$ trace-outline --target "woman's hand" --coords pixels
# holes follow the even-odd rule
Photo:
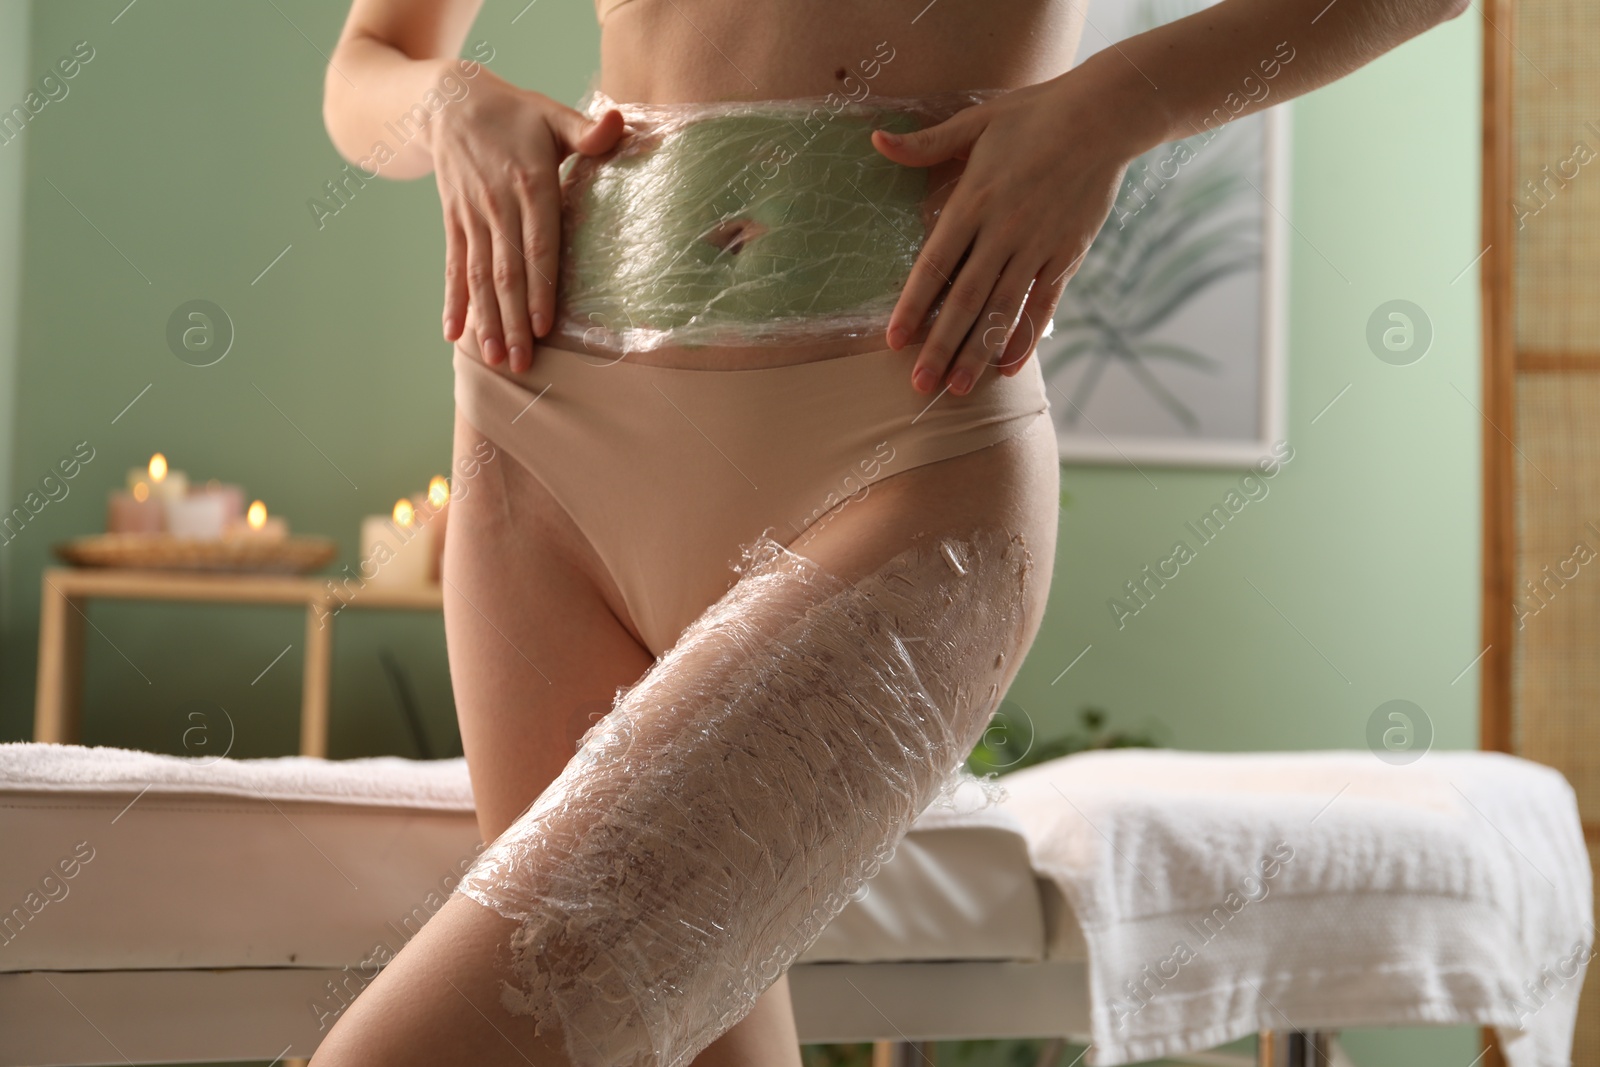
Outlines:
[[[988,365],[1009,376],[1021,369],[1071,277],[1110,211],[1128,164],[1139,152],[1118,132],[1116,119],[1081,86],[1075,71],[963,110],[944,122],[897,138],[880,130],[874,133],[874,145],[887,159],[922,168],[955,158],[968,162],[925,244],[890,319],[886,343],[898,351],[915,337],[942,292],[945,298],[913,369],[913,387],[928,394],[945,382],[956,395],[968,393]]]
[[[611,149],[624,129],[622,114],[613,108],[596,121],[539,93],[513,86],[485,69],[478,74],[468,95],[448,105],[429,122],[430,145],[443,209],[447,245],[443,326],[445,340],[457,342],[465,326],[469,302],[482,356],[490,366],[508,360],[513,374],[530,368],[534,341],[548,332],[554,320],[558,258],[561,238],[559,165],[572,151],[595,156]]]

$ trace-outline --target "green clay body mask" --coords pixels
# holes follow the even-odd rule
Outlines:
[[[871,145],[872,129],[906,132],[935,124],[1002,91],[977,89],[913,98],[868,97],[854,102],[842,96],[682,105],[617,104],[595,91],[583,108],[596,117],[613,105],[623,111],[628,127],[616,149],[602,157],[575,157],[563,179],[563,240],[556,333],[593,351],[647,351],[669,346],[732,346],[800,344],[881,334],[961,163],[914,169],[892,162]]]

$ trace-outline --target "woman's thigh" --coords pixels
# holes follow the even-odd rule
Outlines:
[[[616,688],[634,682],[652,660],[614,615],[575,529],[538,480],[458,416],[454,436],[458,475],[451,506],[443,570],[446,635],[453,690],[483,841],[493,841],[544,789],[569,761],[584,730],[608,711]],[[534,1034],[531,1020],[509,1014],[500,1003],[502,982],[515,980],[504,954],[517,924],[468,899],[453,896],[346,1010],[322,1044],[313,1062],[323,1065],[566,1063],[558,1045]]]
[[[493,840],[553,781],[574,754],[580,736],[609,710],[617,688],[635,683],[654,659],[618,618],[620,599],[586,540],[538,478],[457,416],[455,455],[478,462],[476,473],[456,485],[457,497],[452,500],[444,564],[444,609],[449,662],[465,755],[470,769],[483,841]]]
[[[455,433],[456,464],[469,459],[473,473],[455,486],[444,567],[446,632],[452,680],[483,840],[492,841],[553,781],[574,754],[580,736],[610,710],[616,689],[634,684],[654,660],[618,616],[621,599],[581,534],[538,479],[458,416]],[[347,1010],[318,1052],[316,1064],[474,1064],[566,1064],[559,1036],[534,1035],[531,1019],[506,1012],[500,1000],[504,983],[516,983],[507,948],[518,925],[463,897],[453,897]],[[719,1062],[785,1063],[796,1054],[786,982],[765,994],[755,1012],[707,1052]],[[759,1057],[737,1050],[761,1048]]]
[[[1060,470],[1055,434],[1049,418],[1040,416],[1022,433],[986,448],[940,462],[919,467],[883,479],[821,517],[787,547],[843,579],[856,580],[902,550],[918,535],[956,536],[992,526],[1020,536],[1032,560],[1025,605],[1023,651],[1031,644],[1042,618],[1053,571],[1059,514]]]

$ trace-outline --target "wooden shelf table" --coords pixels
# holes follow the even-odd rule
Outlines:
[[[300,731],[300,754],[325,758],[327,753],[333,617],[343,608],[437,611],[442,608],[441,586],[435,583],[410,587],[382,587],[370,583],[345,599],[334,594],[326,578],[262,574],[160,571],[136,569],[50,567],[44,571],[41,594],[40,633],[34,741],[74,744],[80,733],[85,628],[89,601],[99,599],[303,606],[307,612]]]

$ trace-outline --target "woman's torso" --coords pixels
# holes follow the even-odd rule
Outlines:
[[[761,5],[716,0],[596,0],[602,27],[600,89],[615,100],[660,103],[748,100],[821,95],[850,89],[847,78],[860,79],[885,43],[895,56],[872,79],[873,92],[888,96],[911,96],[948,89],[1015,88],[1043,81],[1066,71],[1077,48],[1087,0],[773,0]]]
[[[1000,12],[983,0],[822,0],[776,3],[760,8],[714,0],[596,0],[602,31],[599,91],[621,103],[675,104],[827,97],[871,101],[965,89],[1013,89],[1052,78],[1068,69],[1081,30],[1083,6],[1078,0],[1013,0]],[[633,361],[685,367],[729,368],[801,362],[885,347],[881,330],[865,336],[819,341],[790,340],[780,345],[720,341],[692,346],[669,343],[629,356]],[[574,347],[570,339],[550,339],[560,347]]]

